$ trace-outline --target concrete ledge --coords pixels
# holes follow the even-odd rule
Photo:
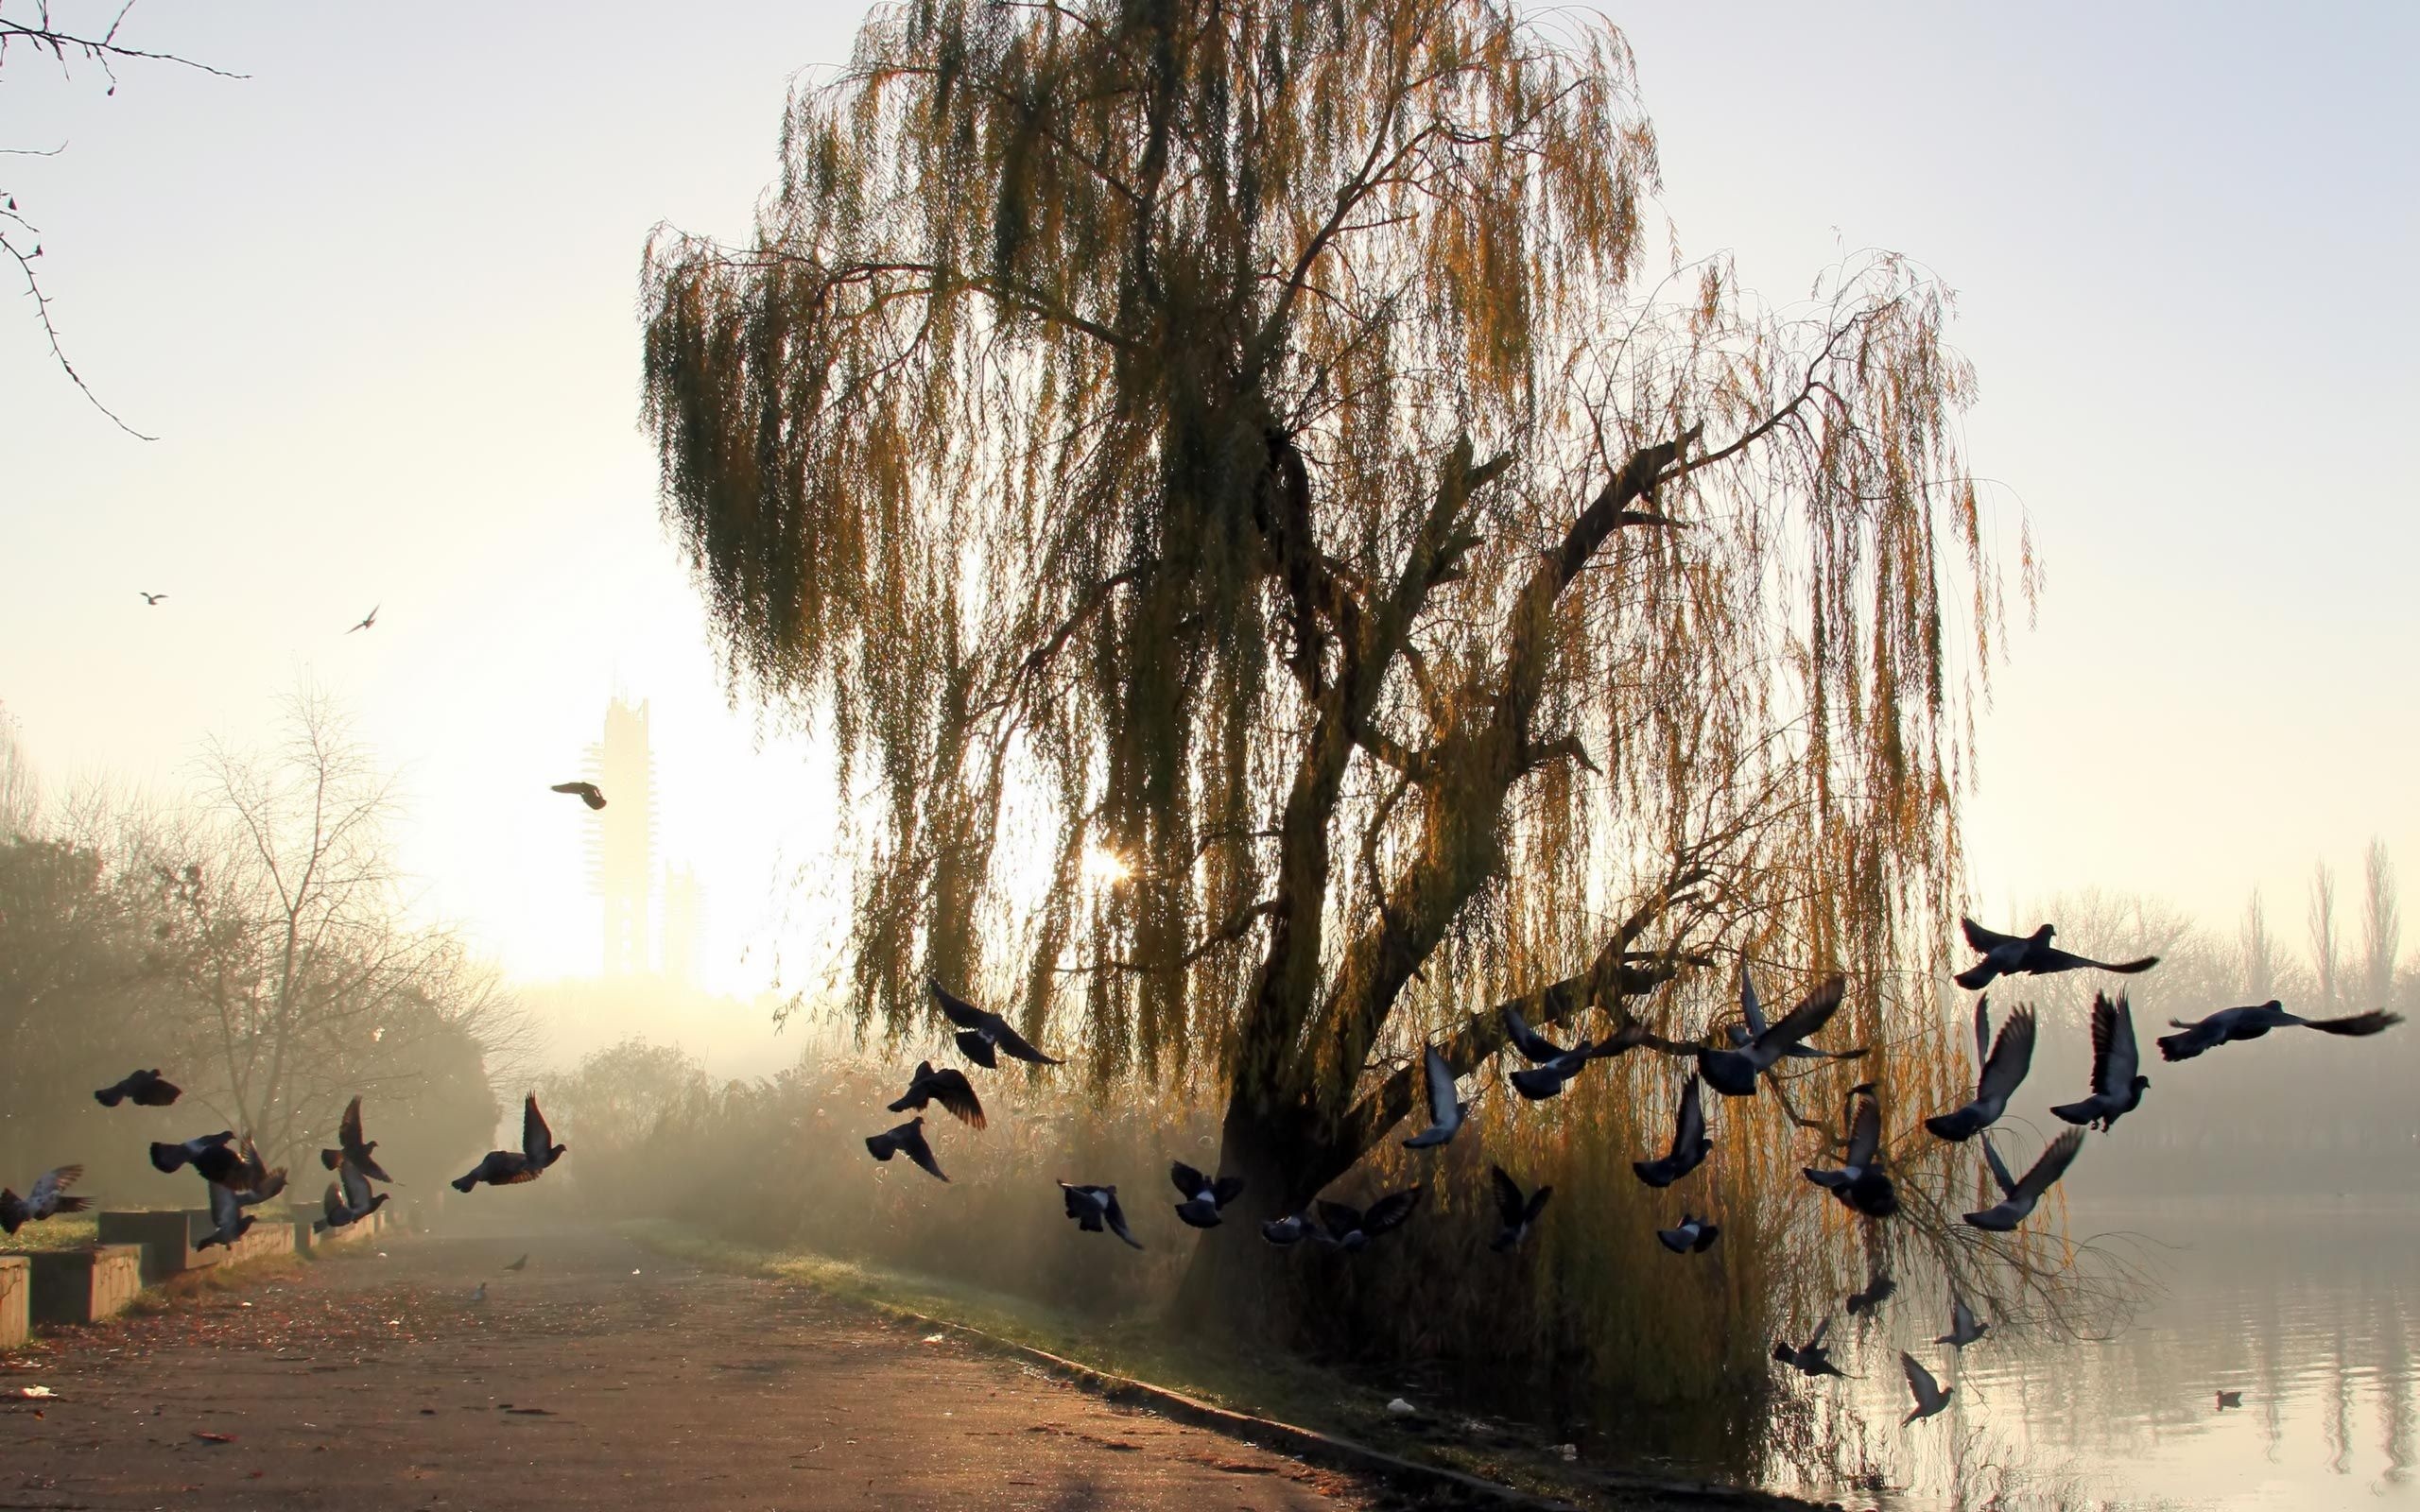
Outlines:
[[[237,1265],[262,1259],[295,1254],[297,1247],[295,1231],[291,1224],[265,1220],[256,1221],[252,1228],[231,1246],[214,1246],[199,1253],[197,1265]]]
[[[85,1249],[40,1253],[30,1256],[29,1321],[43,1324],[87,1324],[104,1319],[125,1310],[144,1289],[141,1247],[132,1245],[102,1244]]]
[[[195,1266],[192,1220],[185,1211],[103,1211],[96,1217],[96,1236],[100,1244],[136,1246],[141,1251],[141,1276],[146,1284],[156,1285]],[[201,1264],[210,1264],[209,1252],[203,1252]]]
[[[313,1233],[313,1226],[321,1216],[317,1211],[307,1212],[300,1209],[296,1210],[292,1224],[295,1251],[303,1253],[360,1243],[385,1231],[387,1225],[387,1212],[383,1208],[345,1227],[320,1233]]]
[[[0,1349],[17,1349],[26,1343],[30,1322],[30,1261],[25,1256],[0,1256]]]

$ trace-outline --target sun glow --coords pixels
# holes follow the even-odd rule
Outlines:
[[[1098,847],[1091,847],[1086,850],[1081,861],[1081,871],[1085,878],[1094,882],[1114,885],[1129,878],[1132,870],[1131,863],[1116,852]]]

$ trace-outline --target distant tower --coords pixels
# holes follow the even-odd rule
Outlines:
[[[607,975],[644,972],[648,965],[648,905],[653,870],[654,820],[648,703],[632,706],[617,697],[608,705],[601,744],[591,748],[591,773],[609,801],[590,832],[591,880],[603,899],[603,971]]]
[[[663,976],[679,983],[694,984],[701,926],[700,889],[693,868],[683,867],[676,868],[668,866],[664,869],[661,915],[661,962]]]

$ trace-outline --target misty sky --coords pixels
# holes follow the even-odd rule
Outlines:
[[[357,6],[201,3],[137,9],[129,36],[251,76],[240,80],[130,65],[114,98],[13,52],[0,76],[0,147],[65,148],[57,158],[0,157],[0,182],[44,231],[43,271],[74,358],[114,408],[159,441],[127,438],[61,380],[13,288],[0,322],[0,697],[52,787],[103,770],[170,791],[204,732],[257,738],[279,695],[307,674],[346,700],[413,800],[401,842],[431,912],[459,921],[520,975],[592,970],[597,911],[583,884],[582,809],[543,788],[578,771],[614,690],[653,702],[665,858],[697,864],[707,890],[709,984],[763,988],[789,875],[831,833],[808,752],[726,704],[694,597],[657,521],[652,455],[637,427],[636,270],[650,225],[739,235],[769,181],[787,76],[845,56],[860,7],[697,0],[681,8],[538,0],[451,18]],[[1613,12],[1634,43],[1685,251],[1735,250],[1750,284],[1788,300],[1844,250],[1884,246],[1918,258],[1961,292],[1954,337],[1982,375],[1967,438],[2005,560],[2027,516],[2049,567],[2038,624],[2014,623],[1979,730],[1983,785],[1969,812],[1973,877],[1983,907],[2089,885],[2157,894],[2225,922],[2258,884],[2276,924],[2299,938],[2305,874],[2323,856],[2349,873],[2374,833],[2420,868],[2419,711],[2408,670],[2420,640],[2413,483],[2394,458],[2418,395],[2407,356],[2420,329],[2420,94],[2408,87],[2420,9],[2215,7],[1858,8],[1669,5]],[[787,973],[832,943],[807,931],[786,947]],[[376,603],[373,632],[342,633]]]

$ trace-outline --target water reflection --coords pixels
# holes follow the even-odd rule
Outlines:
[[[1803,1414],[1766,1478],[1776,1488],[1864,1499],[1910,1512],[1960,1509],[2203,1507],[2235,1509],[2420,1506],[2412,1474],[2414,1385],[2409,1339],[2420,1296],[2420,1199],[2285,1203],[2245,1199],[2076,1204],[2069,1227],[2078,1236],[2128,1229],[2149,1242],[2143,1254],[2164,1289],[2112,1340],[2061,1344],[1996,1332],[1959,1360],[1928,1341],[1946,1327],[1947,1302],[1909,1288],[1857,1339],[1853,1368],[1864,1379],[1804,1392]],[[1902,1432],[1906,1395],[1894,1360],[1908,1347],[1958,1389],[1948,1413]],[[2242,1408],[2221,1412],[2218,1392],[2241,1390]]]

